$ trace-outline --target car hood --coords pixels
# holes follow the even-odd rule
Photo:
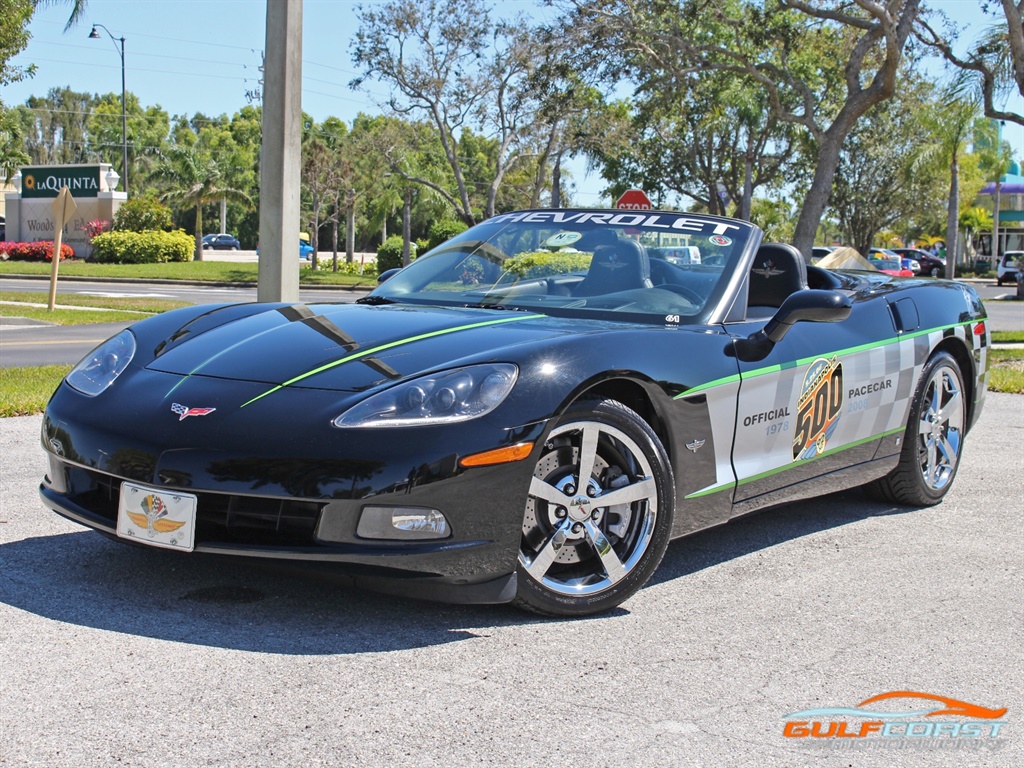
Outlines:
[[[472,360],[509,360],[508,347],[543,339],[580,333],[578,322],[570,329],[563,321],[529,313],[471,309],[398,305],[381,306],[297,304],[245,312],[236,307],[224,309],[225,321],[215,325],[216,313],[204,316],[204,328],[177,329],[167,337],[147,369],[175,374],[343,391],[361,391],[386,382]]]

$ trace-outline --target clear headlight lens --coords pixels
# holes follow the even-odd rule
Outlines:
[[[75,366],[66,378],[66,382],[78,391],[88,396],[96,396],[109,387],[126,368],[135,354],[136,344],[133,334],[129,331],[125,330],[100,345]]]
[[[482,416],[494,410],[508,395],[516,382],[518,371],[514,364],[496,363],[471,366],[415,379],[379,393],[354,406],[336,418],[333,423],[338,428],[401,427],[462,422]]]

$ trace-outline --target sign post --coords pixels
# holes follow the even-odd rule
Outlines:
[[[637,189],[629,189],[615,203],[615,209],[634,210],[651,210],[653,206],[651,201],[644,191]]]
[[[55,220],[54,254],[53,252],[48,309],[51,313],[55,308],[55,304],[58,270],[63,239],[63,230],[66,223],[78,208],[67,186],[61,188],[51,207]]]

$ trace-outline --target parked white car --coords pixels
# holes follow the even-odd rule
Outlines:
[[[1017,280],[1017,276],[1021,264],[1024,263],[1024,251],[1008,251],[1004,253],[998,265],[997,272],[997,285],[1002,286],[1004,282],[1014,284]]]

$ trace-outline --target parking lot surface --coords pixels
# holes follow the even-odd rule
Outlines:
[[[923,510],[889,506],[855,491],[778,508],[673,543],[653,582],[613,614],[582,620],[545,620],[505,606],[449,607],[353,590],[329,570],[304,570],[188,556],[114,543],[44,510],[35,490],[45,470],[37,416],[0,421],[0,765],[23,766],[529,766],[1024,766],[1024,451],[1024,397],[989,394],[986,412],[968,440],[956,485],[943,504]],[[1006,711],[997,735],[921,737],[787,738],[783,728],[802,709],[852,708],[875,695],[903,691],[922,692]],[[870,707],[891,712],[923,708],[895,700]],[[967,722],[963,716],[945,715],[941,722]],[[864,718],[844,717],[854,731]]]

